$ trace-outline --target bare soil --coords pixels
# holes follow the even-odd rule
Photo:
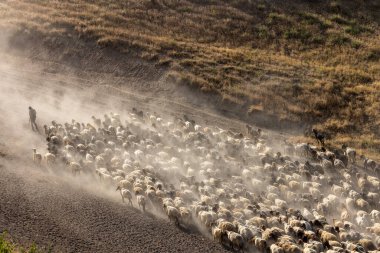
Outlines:
[[[28,165],[15,167],[12,165],[12,161],[6,162],[2,159],[0,183],[0,230],[7,230],[13,239],[21,245],[29,245],[34,242],[41,247],[57,252],[225,252],[221,246],[198,233],[179,229],[167,221],[148,214],[143,213],[137,209],[122,204],[116,201],[91,193],[80,186],[61,179],[54,174],[50,174]]]
[[[201,125],[215,125],[236,131],[244,131],[245,123],[228,108],[223,111],[211,106],[209,102],[186,88],[177,87],[162,83],[165,69],[147,65],[134,59],[121,60],[111,52],[94,51],[98,55],[79,55],[78,60],[86,58],[86,62],[74,62],[74,55],[65,60],[59,59],[57,49],[53,50],[30,47],[28,51],[23,51],[23,45],[16,44],[0,53],[3,60],[0,66],[0,174],[0,232],[7,230],[14,241],[20,245],[27,246],[34,242],[40,247],[55,252],[224,252],[228,250],[195,229],[178,228],[169,222],[164,215],[145,213],[121,203],[119,196],[113,189],[106,189],[94,178],[89,177],[84,180],[51,171],[33,164],[31,148],[37,148],[43,155],[46,146],[43,135],[32,132],[28,124],[27,106],[31,105],[37,109],[37,122],[40,126],[53,120],[63,123],[72,119],[82,122],[91,122],[91,115],[101,116],[112,111],[123,114],[135,107],[144,111],[157,112],[167,118],[181,117],[185,114]],[[114,63],[113,58],[120,64],[116,72],[109,71]],[[285,135],[271,132],[277,136],[277,140],[283,139]],[[107,66],[99,67],[103,62],[108,62]],[[37,42],[30,41],[30,46]]]
[[[44,137],[32,131],[27,124],[27,106],[31,105],[37,109],[37,121],[40,126],[52,120],[63,122],[72,118],[89,122],[91,113],[97,115],[119,109],[121,113],[131,109],[132,104],[144,110],[151,106],[149,100],[136,94],[124,95],[102,85],[87,85],[83,82],[79,82],[77,76],[49,74],[41,70],[40,62],[20,63],[21,58],[2,54],[8,65],[0,67],[1,82],[0,123],[0,205],[0,232],[6,231],[17,244],[26,247],[34,243],[47,251],[50,249],[54,252],[226,252],[223,247],[195,229],[178,228],[163,216],[143,213],[138,209],[122,204],[117,192],[103,187],[95,178],[83,180],[59,173],[49,171],[43,166],[35,166],[32,161],[32,148],[37,147],[41,153],[45,153]],[[11,64],[17,62],[16,66]]]

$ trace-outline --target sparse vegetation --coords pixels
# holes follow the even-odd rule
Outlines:
[[[170,80],[201,89],[226,101],[241,105],[246,112],[255,113],[260,110],[277,118],[314,126],[329,132],[336,143],[343,139],[355,147],[365,147],[375,156],[379,156],[380,148],[377,144],[380,134],[376,129],[380,122],[380,89],[379,82],[380,78],[379,47],[380,43],[379,22],[380,5],[376,1],[324,2],[287,2],[285,6],[279,3],[268,4],[259,0],[216,1],[212,0],[202,1],[154,0],[131,1],[101,0],[47,1],[35,0],[31,1],[10,1],[0,5],[0,25],[5,26],[16,26],[22,31],[33,31],[46,38],[78,35],[83,39],[96,41],[100,47],[110,47],[168,68]],[[363,144],[370,135],[374,144]]]
[[[0,235],[0,253],[12,253],[14,250],[14,245],[6,239],[7,234],[5,232]]]
[[[10,237],[9,237],[8,233],[4,232],[1,234],[0,235],[0,253],[41,253],[44,251],[39,250],[37,246],[33,243],[28,249],[25,249],[21,247],[19,247],[11,241]]]

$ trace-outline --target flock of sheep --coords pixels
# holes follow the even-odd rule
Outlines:
[[[205,127],[198,125],[186,116],[169,121],[154,114],[144,113],[133,108],[123,123],[119,114],[104,115],[103,119],[92,117],[93,122],[86,124],[75,121],[61,125],[53,121],[50,126],[44,126],[48,144],[48,153],[42,156],[34,150],[34,161],[57,170],[68,170],[76,176],[82,173],[93,174],[95,180],[114,187],[120,194],[123,202],[127,201],[129,205],[136,203],[143,211],[162,212],[178,226],[191,228],[198,227],[209,232],[213,239],[234,251],[255,252],[365,252],[377,250],[380,246],[379,165],[374,161],[365,159],[364,166],[359,166],[359,160],[354,150],[347,147],[331,151],[304,143],[295,145],[285,142],[277,153],[269,145],[271,136],[248,126],[248,134],[237,133],[210,126]]]

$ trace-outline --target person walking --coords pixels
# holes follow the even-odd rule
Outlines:
[[[36,120],[36,110],[34,109],[30,106],[29,107],[29,115],[30,119],[29,120],[31,124],[33,132],[34,131],[35,131],[39,132],[38,125],[37,127]]]

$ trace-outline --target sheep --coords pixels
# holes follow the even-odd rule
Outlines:
[[[340,169],[344,169],[346,167],[343,161],[339,159],[335,159],[334,162],[334,167]]]
[[[370,232],[376,235],[380,236],[380,225],[379,223],[375,223],[372,227],[367,227],[366,229]]]
[[[373,242],[374,241],[367,239],[363,238],[359,240],[359,244],[362,245],[365,251],[373,251],[377,250],[377,248]]]
[[[190,226],[192,222],[192,217],[191,212],[188,208],[184,207],[179,207],[180,217],[181,222],[185,225],[188,226]]]
[[[294,191],[296,191],[300,189],[301,187],[300,183],[296,181],[290,181],[289,184],[289,188]]]
[[[132,199],[132,195],[130,191],[126,189],[121,187],[122,186],[118,186],[116,189],[116,191],[120,191],[120,194],[122,198],[122,201],[124,204],[125,200],[123,199],[127,198],[129,202],[130,205],[133,206]]]
[[[96,169],[96,173],[99,177],[100,180],[102,181],[102,180],[108,183],[112,182],[112,176],[111,176],[106,168],[98,168],[100,169]]]
[[[369,225],[370,223],[370,217],[367,213],[364,215],[360,216],[358,215],[355,219],[356,223],[361,227],[365,227]]]
[[[252,245],[254,245],[256,249],[260,252],[266,252],[268,247],[267,244],[266,240],[262,239],[258,237],[254,237],[249,243]]]
[[[315,129],[312,129],[312,133],[313,132],[316,139],[323,147],[325,145],[324,141],[325,137],[322,133]]]
[[[212,226],[211,230],[212,232],[213,240],[218,242],[221,243],[222,243],[222,230],[216,226],[214,226],[216,225]]]
[[[361,198],[360,198],[356,200],[356,205],[357,205],[359,209],[366,210],[368,210],[370,206],[368,202]]]
[[[166,213],[170,221],[174,222],[175,224],[175,225],[179,226],[179,221],[181,217],[181,215],[180,211],[176,208],[172,206],[164,204],[163,206]]]
[[[339,239],[333,234],[326,231],[320,230],[318,232],[320,236],[321,240],[321,241],[323,244],[327,244],[331,241],[339,241]]]
[[[371,176],[368,175],[367,178],[370,185],[372,187],[377,190],[380,189],[380,182],[378,178]]]
[[[359,166],[347,164],[347,159],[354,163],[349,154],[343,154],[338,150],[333,152],[323,147],[321,151],[316,147],[306,143],[297,145],[287,143],[289,154],[293,153],[292,149],[300,156],[302,163],[274,152],[272,138],[261,133],[250,137],[245,137],[238,133],[212,126],[202,127],[189,119],[166,122],[164,118],[157,114],[144,113],[140,116],[137,109],[128,115],[124,125],[117,114],[106,115],[97,128],[76,122],[66,123],[64,128],[55,123],[51,129],[54,134],[49,133],[50,143],[57,142],[49,151],[55,155],[57,165],[62,160],[63,164],[79,166],[85,171],[94,171],[99,177],[101,182],[116,188],[120,192],[123,203],[127,197],[132,206],[132,193],[136,196],[139,208],[145,212],[145,197],[155,207],[162,207],[168,218],[178,226],[182,225],[190,226],[196,222],[192,219],[192,215],[198,219],[201,226],[211,233],[214,240],[223,243],[228,243],[234,250],[243,250],[245,242],[262,251],[283,252],[300,252],[302,247],[307,252],[322,252],[324,246],[332,251],[341,251],[351,242],[357,242],[368,237],[363,231],[364,227],[375,236],[380,235],[380,230],[376,224],[372,226],[372,222],[378,222],[380,216],[378,211],[380,182],[374,167],[371,171],[365,171]],[[373,163],[366,159],[365,167],[370,169]],[[361,245],[356,244],[357,250],[365,250]],[[337,215],[341,220],[334,220]]]
[[[80,173],[81,169],[81,165],[79,163],[75,162],[70,162],[69,165],[69,169],[70,169],[72,174],[75,176]]]
[[[339,196],[341,196],[343,194],[344,190],[343,188],[339,186],[334,184],[331,188],[331,192],[336,195]]]
[[[281,243],[281,248],[283,249],[285,253],[302,253],[302,251],[297,245],[290,243],[283,243],[282,245]]]
[[[145,206],[146,202],[145,201],[145,197],[142,195],[137,195],[136,197],[139,208],[142,208],[143,212],[145,212]]]
[[[233,223],[226,221],[221,221],[218,225],[218,226],[222,231],[223,232],[230,231],[237,232],[237,228]]]
[[[332,171],[333,167],[333,163],[330,161],[326,159],[322,159],[321,164],[324,170],[327,171]]]
[[[272,244],[270,247],[270,249],[271,253],[284,253],[284,250],[282,248],[275,244]]]
[[[241,235],[247,242],[251,240],[254,236],[253,232],[247,227],[245,226],[239,225],[238,227],[238,231]]]
[[[118,187],[119,186],[122,188],[129,189],[127,190],[132,190],[133,186],[133,184],[129,181],[125,179],[122,179],[124,180],[120,180],[118,183]]]
[[[266,220],[264,218],[258,217],[254,217],[246,221],[247,226],[248,225],[252,225],[260,227],[262,226],[266,226],[267,224]]]
[[[348,157],[349,162],[351,162],[353,164],[357,163],[356,162],[356,150],[352,148],[347,147],[346,145],[342,145],[342,149],[344,150],[344,154]]]
[[[370,168],[373,172],[374,171],[377,165],[375,161],[371,159],[365,158],[364,161],[364,168],[366,169]]]
[[[46,153],[44,156],[45,162],[46,160],[46,164],[48,167],[52,167],[50,166],[54,165],[56,157],[54,154],[50,153]]]
[[[242,252],[243,250],[244,245],[244,241],[243,237],[239,234],[235,232],[231,231],[226,231],[228,238],[228,239],[230,243],[230,247],[235,250],[240,251]]]
[[[275,243],[279,237],[280,238],[285,232],[284,231],[276,227],[268,229],[267,229],[262,232],[262,239],[264,239],[267,243],[268,247],[269,246]]]
[[[380,220],[380,211],[376,210],[372,210],[370,213],[370,214],[372,218],[375,222],[379,222]]]
[[[33,162],[34,162],[39,165],[41,165],[42,157],[42,155],[38,153],[37,152],[35,148],[33,150]]]

